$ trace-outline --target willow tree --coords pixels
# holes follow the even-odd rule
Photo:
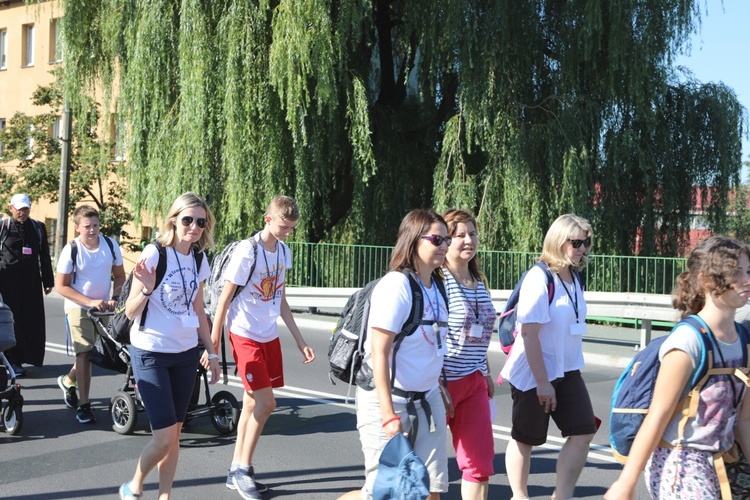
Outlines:
[[[263,208],[273,194],[283,192],[296,197],[303,214],[298,239],[391,244],[402,215],[411,208],[461,206],[477,211],[485,246],[503,249],[538,249],[545,228],[560,213],[573,211],[590,218],[597,228],[599,251],[629,253],[640,234],[644,252],[675,251],[684,237],[697,194],[712,191],[705,212],[713,225],[722,228],[730,188],[738,182],[744,113],[732,91],[721,85],[702,85],[675,75],[670,63],[700,23],[700,0],[606,0],[148,0],[63,0],[67,91],[72,103],[99,88],[105,91],[129,135],[127,175],[133,209],[158,213],[179,192],[189,188],[207,194],[220,219],[220,240],[259,226]]]

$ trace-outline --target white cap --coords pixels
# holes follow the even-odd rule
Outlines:
[[[23,208],[31,208],[31,203],[29,197],[25,194],[17,194],[12,196],[10,203],[15,209],[19,210]]]

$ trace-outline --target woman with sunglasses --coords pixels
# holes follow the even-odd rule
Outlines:
[[[487,352],[492,334],[496,313],[477,255],[478,241],[475,218],[467,211],[453,209],[443,214],[451,241],[442,270],[445,277],[449,303],[448,332],[446,342],[448,351],[444,363],[444,371],[454,412],[447,420],[451,430],[458,466],[462,473],[461,496],[465,499],[487,499],[489,478],[494,472],[494,442],[488,398],[494,397],[494,386],[487,359]]]
[[[542,266],[534,266],[523,281],[517,307],[517,329],[519,335],[501,372],[502,377],[510,383],[512,399],[512,428],[505,459],[509,482],[516,500],[529,498],[527,488],[532,447],[545,444],[550,416],[566,440],[559,455],[556,470],[556,485],[552,499],[563,500],[573,498],[575,484],[585,463],[591,441],[597,428],[590,398],[580,372],[583,367],[582,337],[586,332],[585,320],[587,311],[579,271],[585,267],[591,247],[592,228],[587,220],[572,214],[565,214],[554,221],[544,239],[542,253],[538,260],[546,265],[552,274],[554,293],[550,298],[547,274]]]
[[[371,498],[381,452],[389,439],[399,432],[408,434],[417,456],[424,462],[430,477],[430,499],[436,499],[448,489],[446,442],[446,411],[438,382],[443,362],[448,315],[447,305],[443,296],[440,269],[450,244],[444,219],[432,210],[419,209],[409,212],[401,222],[390,263],[390,271],[377,284],[372,291],[364,360],[365,371],[371,370],[375,389],[357,387],[357,424],[365,460],[366,481],[363,490],[349,493],[340,498]],[[413,298],[411,279],[415,280],[423,296],[422,322],[411,335],[404,337],[394,358],[393,353],[394,340],[410,316]],[[416,424],[409,414],[408,396],[422,399],[416,402]],[[391,366],[395,366],[395,373],[391,373]]]
[[[169,498],[178,460],[180,435],[192,393],[199,359],[199,338],[207,350],[210,362],[211,384],[219,380],[219,359],[214,351],[203,303],[203,281],[211,274],[203,249],[213,247],[212,234],[214,218],[205,201],[196,194],[188,192],[178,197],[168,212],[162,235],[157,241],[163,248],[151,243],[145,247],[133,270],[130,292],[126,302],[126,316],[133,320],[130,351],[133,373],[152,428],[152,438],[142,452],[132,479],[119,488],[120,499],[135,499],[141,497],[145,478],[154,467],[158,467],[160,500]],[[160,251],[166,259],[166,270],[159,284],[155,283]],[[148,309],[142,330],[140,326],[140,317],[148,304]]]

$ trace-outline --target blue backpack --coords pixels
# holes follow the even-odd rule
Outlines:
[[[625,463],[636,435],[648,412],[653,396],[653,391],[660,366],[659,353],[660,347],[669,335],[666,335],[653,340],[631,360],[616,384],[613,392],[609,426],[610,432],[610,441],[614,458],[621,463]],[[681,325],[689,325],[694,329],[702,345],[702,354],[700,363],[689,382],[690,391],[678,404],[674,415],[682,413],[684,421],[679,428],[683,429],[688,419],[695,418],[697,412],[700,392],[710,377],[720,375],[736,376],[741,379],[747,381],[746,373],[750,370],[748,363],[748,344],[750,344],[750,334],[741,324],[734,323],[743,345],[743,366],[745,370],[714,365],[714,347],[715,339],[710,329],[698,315],[691,315],[678,322],[669,334]]]

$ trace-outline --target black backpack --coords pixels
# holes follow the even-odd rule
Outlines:
[[[329,378],[335,386],[334,378],[348,383],[351,388],[355,383],[363,389],[370,390],[374,388],[371,370],[363,364],[364,352],[364,343],[367,335],[371,293],[380,278],[368,283],[349,298],[338,320],[329,343],[328,355],[330,369]],[[401,343],[405,337],[411,335],[421,324],[433,324],[433,321],[422,320],[424,301],[423,294],[418,279],[411,270],[402,270],[408,278],[412,294],[412,306],[409,317],[394,339],[391,366],[391,386],[393,386],[396,369],[396,356]],[[442,280],[434,281],[447,306],[448,300],[445,286]],[[446,322],[439,322],[440,326],[447,326]]]
[[[125,313],[125,305],[129,295],[133,279],[133,274],[131,271],[122,287],[120,298],[116,304],[114,313],[108,325],[108,332],[118,343],[130,344],[130,331],[134,320],[128,319]],[[156,278],[154,290],[159,286],[165,274],[167,263],[166,248],[158,241],[153,242],[158,251],[158,263],[156,269]],[[204,255],[196,246],[191,249],[196,262],[197,270],[199,273]],[[143,331],[148,308],[148,300],[141,314],[139,329]]]

